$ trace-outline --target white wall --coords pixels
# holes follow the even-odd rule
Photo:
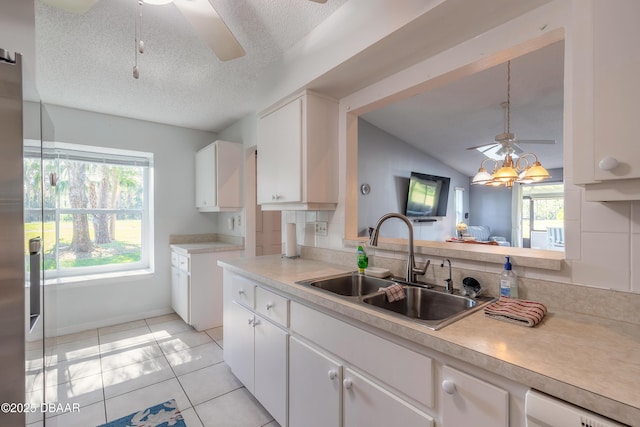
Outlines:
[[[169,234],[216,233],[216,217],[208,214],[199,214],[195,207],[195,152],[216,139],[216,134],[55,106],[47,104],[46,109],[54,129],[46,130],[46,135],[58,142],[83,144],[150,152],[154,153],[154,247],[153,262],[156,270],[153,274],[136,277],[124,277],[92,282],[54,285],[47,289],[46,297],[47,328],[49,333],[54,328],[60,334],[122,322],[170,312],[170,261]]]
[[[465,195],[469,193],[469,178],[403,141],[385,132],[363,119],[358,120],[358,184],[367,183],[371,186],[371,192],[367,195],[358,194],[358,232],[360,236],[367,236],[367,227],[374,227],[381,216],[389,212],[405,213],[408,181],[412,171],[451,178],[447,212],[447,216],[434,222],[413,222],[414,237],[419,240],[428,240],[443,241],[455,235],[455,222],[454,187],[465,187]],[[384,223],[380,236],[407,238],[407,227],[403,222],[395,220]]]

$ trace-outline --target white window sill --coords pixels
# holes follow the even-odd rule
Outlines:
[[[44,285],[49,286],[62,285],[65,289],[69,288],[102,285],[134,281],[148,279],[154,275],[153,269],[142,269],[138,270],[122,271],[115,272],[91,274],[87,275],[62,277],[45,279]]]

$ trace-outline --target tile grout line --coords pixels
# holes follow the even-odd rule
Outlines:
[[[160,349],[162,354],[170,368],[177,382],[182,390],[190,405],[199,421],[204,427],[204,423],[197,412],[189,396],[184,388],[171,364],[156,337],[152,331],[152,335],[156,343]],[[148,323],[146,318],[145,322],[151,331],[151,328]],[[190,408],[185,408],[188,409]]]

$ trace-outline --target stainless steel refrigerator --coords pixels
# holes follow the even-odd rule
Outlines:
[[[26,425],[28,411],[40,410],[35,402],[43,402],[43,396],[35,396],[32,390],[36,381],[41,381],[37,394],[44,394],[44,346],[43,321],[40,317],[42,305],[40,239],[32,239],[25,245],[24,221],[23,128],[22,59],[21,54],[16,54],[0,48],[0,406],[0,425],[9,427]],[[38,425],[43,422],[41,417],[32,418]],[[26,356],[30,351],[32,356]]]

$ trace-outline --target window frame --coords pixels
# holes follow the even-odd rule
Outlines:
[[[42,224],[49,216],[53,217],[55,232],[55,248],[59,247],[58,243],[61,215],[77,213],[85,213],[89,215],[96,212],[105,213],[140,213],[141,235],[140,260],[135,262],[94,266],[72,267],[60,267],[57,249],[55,254],[56,264],[56,269],[43,270],[45,280],[51,282],[59,282],[68,279],[78,280],[86,276],[87,278],[116,277],[122,272],[121,276],[128,276],[137,271],[152,273],[154,269],[154,251],[153,238],[154,234],[153,205],[153,153],[106,147],[58,142],[43,142],[41,149],[38,141],[25,145],[24,157],[28,157],[28,150],[41,160],[41,171],[44,172],[44,160],[53,158],[58,159],[72,158],[81,161],[120,166],[142,166],[142,209],[62,208],[60,201],[61,193],[56,191],[56,203],[54,208],[45,208],[44,203],[45,186],[49,187],[48,178],[42,173],[42,184],[43,200],[40,207]]]

